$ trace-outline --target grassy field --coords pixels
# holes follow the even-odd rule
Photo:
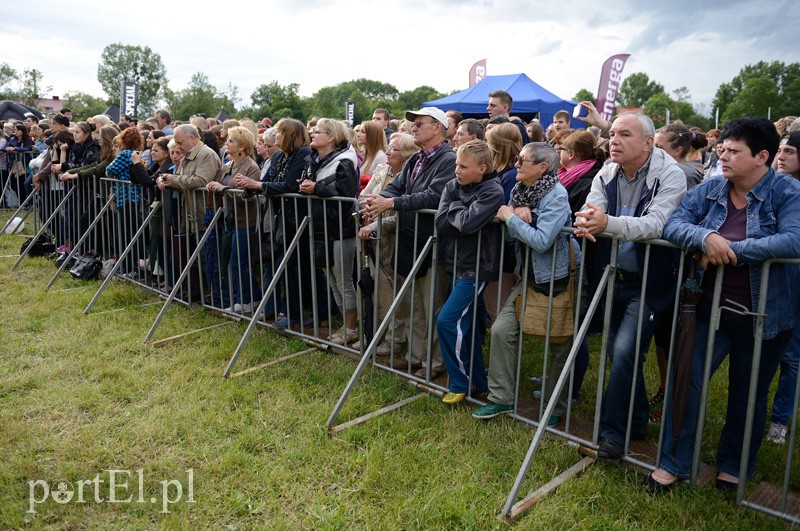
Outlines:
[[[43,258],[28,259],[15,271],[10,270],[23,236],[0,237],[0,468],[0,528],[60,528],[481,529],[502,528],[510,525],[497,519],[534,432],[509,418],[481,424],[469,417],[470,406],[447,408],[434,396],[424,397],[397,411],[328,437],[325,423],[356,364],[343,356],[316,351],[244,376],[223,380],[222,372],[246,326],[236,322],[157,347],[142,343],[161,305],[146,305],[158,299],[124,282],[114,281],[90,315],[81,313],[99,285],[61,278],[48,294],[43,290],[56,268]],[[736,506],[712,487],[683,487],[664,497],[652,498],[640,490],[641,477],[633,468],[596,464],[580,477],[571,480],[512,526],[524,529],[781,529],[781,523]],[[345,421],[416,393],[410,386],[379,370],[367,369],[339,418]],[[538,453],[522,492],[530,492],[579,460],[575,448],[555,440],[547,440]],[[258,328],[236,367],[241,369],[308,348],[304,343]],[[157,333],[157,339],[224,321],[200,309],[172,306]],[[71,500],[59,504],[59,481],[75,494]],[[78,485],[83,485],[83,504],[77,500]],[[118,483],[113,492],[109,484],[112,474]]]

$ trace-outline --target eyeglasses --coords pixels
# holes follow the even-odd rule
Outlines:
[[[521,156],[517,156],[514,160],[514,165],[519,164],[520,166],[524,165],[525,162],[535,163],[536,162],[531,159],[526,159]]]
[[[417,128],[421,128],[423,125],[428,124],[434,124],[438,122],[434,121],[423,121],[417,120],[412,123],[412,126]]]
[[[311,136],[314,136],[320,134],[330,134],[326,131],[322,130],[314,130],[310,132]]]

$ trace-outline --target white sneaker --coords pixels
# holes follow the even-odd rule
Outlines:
[[[345,327],[343,327],[338,330],[329,336],[328,340],[334,343],[346,345],[358,339],[358,329],[347,329],[345,333]]]
[[[242,304],[238,303],[234,304],[233,308],[233,312],[239,314],[252,313],[253,309],[253,303]]]
[[[771,422],[768,432],[767,437],[766,437],[768,441],[777,444],[785,444],[785,440],[787,433],[787,426],[776,422]]]
[[[382,356],[388,356],[391,352],[391,348],[389,342],[385,340],[379,344],[376,348],[376,354]]]

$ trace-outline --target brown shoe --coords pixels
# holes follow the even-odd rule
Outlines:
[[[427,378],[427,370],[425,367],[421,367],[412,374],[417,377],[423,379]],[[431,381],[436,379],[442,375],[445,371],[440,371],[432,370],[430,376]]]
[[[405,358],[396,358],[392,364],[392,368],[405,371],[409,369],[409,364],[412,371],[420,369],[422,367],[421,363],[414,363],[410,364]]]

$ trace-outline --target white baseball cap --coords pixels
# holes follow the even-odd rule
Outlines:
[[[438,108],[434,107],[424,107],[417,111],[407,111],[405,114],[405,118],[410,121],[414,122],[418,116],[429,116],[440,122],[445,129],[449,126],[445,112]]]

